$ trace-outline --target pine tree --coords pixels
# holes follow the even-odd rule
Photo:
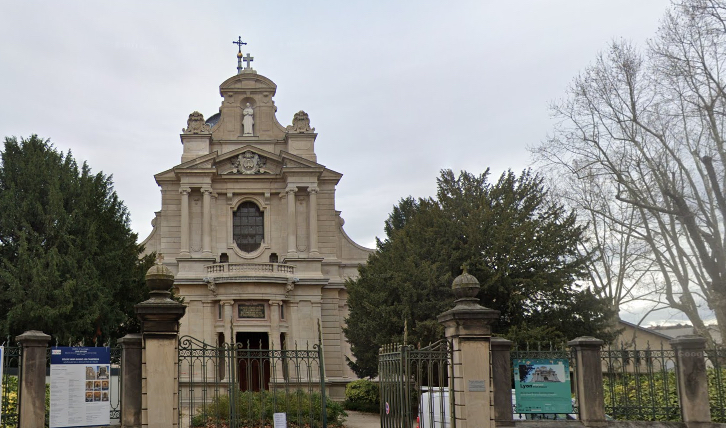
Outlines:
[[[478,278],[482,286],[479,296],[482,305],[501,311],[501,317],[493,327],[495,333],[517,340],[566,340],[581,335],[606,336],[607,305],[575,283],[585,273],[586,259],[576,251],[576,245],[583,237],[583,227],[577,225],[574,215],[550,200],[541,178],[525,171],[518,177],[510,171],[504,174],[493,184],[488,181],[488,171],[478,176],[463,171],[457,178],[450,170],[443,170],[439,179],[436,198],[415,199],[411,197],[401,200],[385,223],[386,240],[377,242],[377,250],[359,270],[359,278],[348,283],[349,315],[345,332],[356,360],[348,362],[360,378],[376,375],[378,349],[383,344],[403,341],[404,322],[408,322],[408,343],[425,345],[443,337],[443,329],[436,320],[437,315],[453,307],[452,282],[466,264],[469,273]]]
[[[6,335],[16,335],[28,329],[43,330],[61,343],[102,342],[138,328],[132,306],[148,297],[142,276],[152,261],[148,257],[140,259],[141,247],[136,244],[136,235],[130,229],[128,212],[114,191],[111,177],[101,173],[93,174],[86,163],[79,167],[71,154],[60,153],[47,141],[34,135],[26,139],[6,138],[0,169],[0,298],[0,332]]]

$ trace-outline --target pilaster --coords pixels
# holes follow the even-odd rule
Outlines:
[[[209,257],[212,255],[211,246],[212,239],[211,232],[211,225],[212,221],[211,210],[211,200],[212,188],[202,188],[203,199],[202,226],[202,251],[205,257]]]
[[[308,189],[309,193],[309,231],[310,251],[309,253],[311,257],[319,257],[318,240],[318,212],[317,195],[320,190],[316,187],[311,187]]]

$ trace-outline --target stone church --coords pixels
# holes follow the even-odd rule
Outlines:
[[[332,396],[342,396],[342,386],[356,378],[346,364],[345,355],[351,355],[342,330],[347,311],[345,280],[357,276],[357,265],[365,263],[372,250],[354,243],[343,229],[343,220],[335,207],[335,193],[341,174],[319,163],[315,151],[316,133],[306,112],[298,111],[286,127],[277,122],[274,98],[277,88],[274,82],[238,60],[238,73],[222,83],[219,88],[222,100],[219,112],[206,119],[198,112],[191,113],[180,137],[182,145],[181,163],[154,176],[161,190],[162,209],[155,213],[152,232],[143,243],[147,253],[157,252],[175,275],[175,287],[187,306],[186,316],[181,320],[181,334],[191,336],[210,344],[249,343],[251,347],[274,349],[311,346],[318,341],[318,321],[322,327],[326,377]]]

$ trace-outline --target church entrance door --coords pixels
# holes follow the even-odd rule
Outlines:
[[[240,390],[257,392],[261,390],[269,390],[270,372],[270,362],[269,339],[267,332],[238,332],[235,337],[237,346],[238,374],[238,379]]]

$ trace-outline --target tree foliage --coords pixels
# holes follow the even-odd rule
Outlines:
[[[374,376],[377,371],[377,352],[382,344],[404,341],[404,323],[408,326],[408,342],[425,345],[443,337],[443,330],[435,317],[453,307],[452,280],[462,272],[463,264],[480,281],[482,288],[479,294],[482,305],[501,311],[501,317],[493,326],[495,334],[508,334],[515,339],[570,339],[580,335],[602,335],[607,319],[605,305],[588,290],[580,290],[574,282],[584,275],[586,258],[577,252],[576,246],[583,233],[574,216],[550,200],[541,179],[526,170],[518,177],[510,171],[502,175],[495,184],[488,181],[488,171],[480,175],[463,172],[457,177],[449,170],[443,170],[439,179],[436,198],[415,199],[411,197],[403,199],[394,208],[385,225],[386,239],[377,241],[377,250],[359,270],[359,278],[347,284],[350,311],[345,332],[356,360],[349,363],[359,377]]]
[[[128,212],[114,191],[111,178],[100,173],[93,174],[86,163],[79,167],[71,155],[58,152],[49,142],[34,135],[26,139],[6,138],[0,169],[0,294],[0,331],[6,335],[16,335],[30,329],[45,331],[61,343],[103,341],[123,334],[138,327],[132,306],[148,297],[143,277],[152,260],[148,257],[140,260],[141,247],[136,244],[136,235],[130,229]]]
[[[668,306],[686,314],[699,334],[713,341],[703,319],[716,316],[722,336],[726,335],[726,235],[723,230],[726,219],[726,145],[724,140],[726,117],[726,76],[722,72],[726,56],[726,3],[722,0],[684,0],[674,4],[662,21],[659,31],[643,50],[625,41],[617,41],[589,67],[574,80],[564,100],[553,106],[560,123],[551,138],[535,151],[549,165],[559,165],[580,179],[590,180],[596,177],[607,182],[617,200],[629,206],[637,221],[619,220],[627,232],[649,246],[650,259],[658,272],[659,287]]]

